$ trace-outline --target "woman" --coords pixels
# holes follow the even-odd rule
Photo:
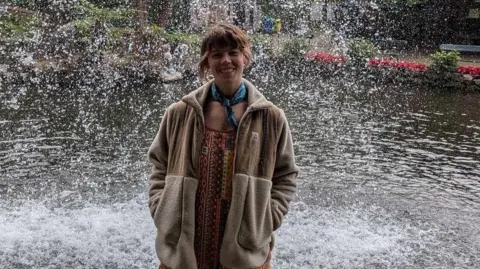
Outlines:
[[[298,169],[295,164],[291,133],[284,113],[270,102],[249,82],[241,77],[251,58],[251,46],[245,33],[237,27],[229,24],[220,24],[213,27],[202,42],[199,70],[203,79],[210,72],[214,79],[167,108],[158,132],[148,152],[148,157],[153,166],[150,178],[149,203],[150,211],[157,229],[156,252],[162,264],[159,268],[185,269],[271,268],[271,251],[274,245],[273,232],[279,228],[295,192]]]

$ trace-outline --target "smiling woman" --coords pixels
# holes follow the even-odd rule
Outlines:
[[[225,94],[235,93],[241,83],[244,69],[249,63],[252,57],[251,48],[251,44],[245,33],[240,29],[232,25],[220,24],[212,29],[208,36],[203,40],[201,48],[201,60],[199,65],[201,78],[205,79],[208,73],[211,72],[215,79],[215,83],[222,89]]]
[[[203,40],[201,50],[200,73],[203,79],[210,73],[214,78],[166,109],[158,132],[148,152],[149,159],[153,166],[150,178],[149,204],[152,217],[157,228],[156,251],[161,263],[160,268],[184,269],[271,268],[271,252],[274,246],[274,233],[280,226],[295,192],[298,169],[295,163],[291,133],[284,112],[266,99],[250,82],[243,78],[244,68],[251,60],[251,45],[245,33],[235,25],[221,24],[213,27]]]
[[[241,84],[244,67],[246,66],[247,62],[246,58],[240,50],[240,49],[228,47],[226,48],[218,49],[216,48],[212,49],[207,58],[208,62],[208,67],[211,71],[215,79],[215,83],[222,89],[226,96],[233,96],[233,95]]]

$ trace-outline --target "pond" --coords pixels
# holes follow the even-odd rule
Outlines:
[[[294,136],[297,161],[301,171],[298,194],[284,223],[278,232],[273,268],[446,268],[477,268],[480,263],[480,140],[480,94],[437,93],[404,87],[380,86],[350,79],[323,79],[307,72],[301,76],[290,76],[286,73],[256,70],[247,76],[263,91],[266,97],[285,110]],[[154,249],[155,229],[147,207],[147,179],[149,171],[146,152],[156,132],[165,107],[199,85],[196,80],[167,84],[143,84],[140,77],[126,78],[111,69],[86,71],[82,76],[60,76],[21,74],[0,77],[0,257],[1,268],[155,268],[158,264]]]

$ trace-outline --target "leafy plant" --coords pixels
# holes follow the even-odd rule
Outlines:
[[[374,57],[378,49],[372,42],[366,39],[360,38],[356,38],[349,41],[348,44],[347,55],[349,60],[353,65],[358,66],[364,66],[367,64],[368,60]]]
[[[438,73],[436,74],[452,73],[456,72],[458,67],[458,63],[460,59],[460,53],[456,51],[449,51],[451,52],[443,51],[437,51],[437,52],[431,55],[430,54],[430,59],[432,62],[429,69],[433,72]]]
[[[123,36],[121,35],[130,34],[133,32],[133,28],[114,27],[113,27],[109,29],[108,34],[108,38],[114,40],[120,39]]]
[[[172,47],[175,47],[180,44],[186,44],[191,48],[196,48],[200,47],[201,40],[200,36],[196,34],[192,34],[181,32],[166,32],[164,36],[168,43],[170,43]]]
[[[0,36],[6,36],[10,37],[15,35],[27,33],[31,30],[40,25],[40,21],[37,17],[28,15],[21,15],[13,13],[8,13],[0,16]]]
[[[150,30],[154,35],[165,36],[166,34],[166,30],[162,27],[159,26],[155,24],[153,24],[150,28]]]
[[[252,49],[253,53],[265,53],[270,56],[273,56],[273,39],[271,35],[263,34],[258,33],[260,34],[254,34],[250,36],[251,43],[252,45]]]
[[[97,22],[103,23],[107,23],[112,26],[119,27],[124,27],[131,26],[132,22],[132,17],[137,12],[133,9],[125,8],[102,8],[95,5],[85,0],[81,0],[78,5],[75,6],[74,11],[76,19],[73,22],[76,28],[77,33],[77,37],[82,38],[86,38],[91,36],[92,32],[93,25]]]
[[[309,51],[312,47],[307,39],[298,37],[290,38],[290,39],[284,43],[281,51],[281,55],[288,57],[293,56],[295,57],[304,55],[307,51]]]
[[[75,12],[77,17],[85,19],[90,19],[97,20],[103,22],[108,22],[114,24],[118,26],[121,25],[125,26],[131,23],[132,16],[138,11],[128,8],[105,8],[99,7],[85,0],[81,0],[78,5],[75,6]]]

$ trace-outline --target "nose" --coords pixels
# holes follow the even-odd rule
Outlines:
[[[224,54],[221,59],[221,64],[228,63],[232,62],[231,61],[231,59],[229,55],[227,54],[229,53],[225,54]]]

